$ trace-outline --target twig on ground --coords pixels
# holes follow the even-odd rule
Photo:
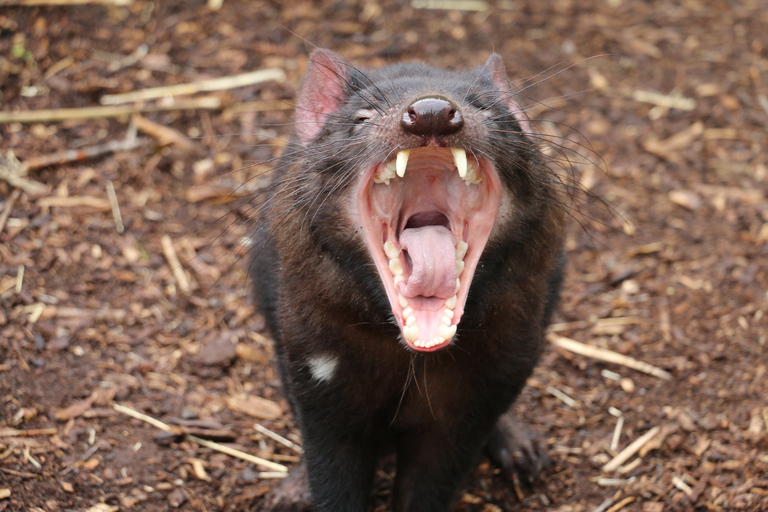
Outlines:
[[[604,512],[614,503],[613,499],[609,498],[605,500],[601,503],[601,504],[591,511],[594,512]]]
[[[226,113],[235,114],[249,112],[275,111],[280,110],[291,110],[296,106],[284,100],[276,101],[268,101],[258,100],[256,101],[251,101],[234,104],[226,109]]]
[[[688,496],[690,497],[694,490],[682,480],[679,476],[673,474],[672,481],[673,485],[678,489],[684,492]]]
[[[619,416],[615,427],[610,445],[610,450],[613,452],[618,449],[618,446],[624,422],[624,416]]]
[[[125,230],[121,214],[120,209],[115,190],[112,180],[108,180],[106,187],[108,198],[111,206],[114,222],[115,222],[116,230],[118,233],[122,234]]]
[[[469,11],[480,12],[486,11],[490,8],[488,2],[484,0],[411,0],[411,6],[416,9],[447,10]]]
[[[106,211],[111,209],[111,206],[108,200],[100,197],[90,196],[81,196],[59,197],[46,197],[42,198],[37,201],[38,206],[43,208],[50,207],[90,207],[98,210],[102,210]]]
[[[12,186],[23,190],[29,194],[34,195],[40,195],[44,194],[48,191],[48,187],[40,183],[25,178],[27,170],[23,164],[14,156],[12,151],[9,151],[7,158],[0,157],[0,180],[5,180]]]
[[[605,472],[611,472],[617,469],[634,455],[648,442],[659,433],[660,429],[658,426],[655,426],[624,449],[610,461],[603,466],[602,470]]]
[[[13,190],[13,191],[5,202],[2,212],[0,212],[0,235],[4,228],[9,217],[16,200],[18,199],[22,191],[18,188]]]
[[[167,235],[163,235],[161,241],[163,252],[174,276],[180,288],[183,293],[189,293],[191,288],[188,278],[179,260],[171,238]]]
[[[5,5],[28,6],[49,6],[74,5],[97,4],[121,6],[130,5],[134,0],[0,0],[0,6]]]
[[[131,105],[111,106],[101,106],[30,111],[6,112],[0,112],[0,124],[15,122],[22,123],[45,122],[52,122],[77,119],[90,119],[115,117],[140,113],[146,113],[177,110],[213,110],[221,108],[221,101],[218,97],[202,97],[175,101],[169,104]]]
[[[50,428],[34,429],[20,430],[9,428],[0,429],[0,437],[26,437],[46,435],[54,435],[58,433],[57,428]]]
[[[259,424],[255,423],[253,426],[255,430],[262,434],[267,436],[285,446],[292,449],[298,453],[303,453],[303,449],[301,447],[285,438],[275,433]]]
[[[569,351],[582,355],[596,359],[617,364],[667,380],[671,379],[672,375],[668,372],[652,365],[612,351],[584,344],[568,338],[551,333],[548,333],[548,339],[552,344]]]
[[[278,472],[284,475],[289,470],[286,466],[279,464],[254,456],[233,448],[200,438],[186,433],[185,438],[196,443],[201,445],[240,459],[262,466],[276,473]],[[128,407],[117,404],[113,404],[113,408],[117,411],[148,423],[164,431],[173,431],[172,427],[156,419],[136,411]],[[267,473],[270,477],[274,477],[274,473]]]
[[[231,89],[274,80],[280,82],[284,81],[286,76],[283,70],[278,68],[269,68],[248,73],[182,84],[145,89],[121,94],[107,95],[103,96],[99,102],[103,105],[114,105],[160,98],[168,96],[193,94],[199,92],[207,92]]]
[[[621,510],[628,505],[636,500],[636,498],[632,496],[631,496],[624,499],[620,502],[606,510],[606,512],[617,512]]]
[[[22,165],[25,171],[36,169],[53,165],[58,165],[93,158],[108,153],[124,151],[130,151],[134,149],[148,145],[150,139],[125,139],[105,143],[73,150],[67,150],[53,153],[46,155],[34,156],[27,159]]]
[[[546,391],[561,400],[563,403],[569,407],[574,408],[577,404],[576,400],[569,396],[563,392],[552,386],[547,386]]]
[[[136,115],[131,119],[137,129],[155,138],[162,145],[167,145],[172,144],[177,146],[186,151],[198,151],[198,148],[192,143],[190,139],[180,132],[172,128],[158,124],[140,115]]]

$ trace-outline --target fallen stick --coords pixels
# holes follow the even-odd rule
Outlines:
[[[9,428],[0,429],[0,437],[27,437],[45,435],[54,435],[58,432],[56,428],[48,428],[36,429],[20,430]]]
[[[9,151],[8,157],[4,158],[0,157],[0,180],[5,180],[12,186],[21,189],[31,195],[40,195],[44,194],[48,191],[48,187],[40,183],[25,178],[26,173],[26,169],[20,161]]]
[[[164,255],[179,286],[179,287],[184,294],[189,293],[191,287],[186,274],[178,258],[175,248],[171,239],[168,235],[163,235],[161,242]]]
[[[298,445],[268,429],[257,423],[256,422],[253,426],[255,430],[264,435],[295,451],[300,454],[303,453],[303,449]]]
[[[37,203],[39,207],[90,207],[98,210],[102,210],[106,211],[111,209],[111,206],[108,200],[100,197],[92,196],[75,196],[61,197],[53,196],[39,199]]]
[[[106,187],[108,198],[112,210],[113,218],[118,233],[122,234],[125,230],[115,189],[112,180],[108,180]]]
[[[93,158],[108,153],[124,151],[129,151],[149,144],[149,139],[124,139],[72,150],[66,150],[45,155],[31,157],[21,164],[24,170],[27,171],[45,167],[52,165],[58,165]]]
[[[633,91],[628,91],[627,95],[636,101],[650,104],[666,108],[690,111],[696,107],[696,101],[691,98],[684,97],[682,93],[672,94],[664,94],[652,91],[637,90]]]
[[[295,105],[293,105],[284,100],[276,101],[269,101],[257,100],[255,101],[242,102],[231,106],[226,109],[227,112],[236,114],[240,113],[249,112],[275,111],[278,110],[289,110],[295,108]]]
[[[574,353],[600,360],[617,364],[667,380],[671,379],[672,375],[668,372],[652,365],[618,353],[609,350],[591,346],[550,332],[547,337],[550,342],[554,345]]]
[[[285,474],[289,470],[286,466],[269,461],[246,453],[239,450],[194,436],[186,434],[185,438],[196,443],[201,445],[240,459],[265,467],[272,471]],[[164,431],[173,432],[174,428],[156,419],[136,411],[128,407],[117,404],[113,404],[113,408],[117,411],[150,424]]]
[[[15,203],[15,202],[19,197],[21,193],[20,189],[16,188],[11,194],[5,202],[2,212],[0,212],[0,234],[1,234],[6,224]]]
[[[173,144],[187,151],[196,151],[197,149],[190,139],[177,130],[151,121],[140,115],[134,115],[132,120],[137,129],[153,137],[162,145],[166,145]]]
[[[103,96],[99,102],[103,105],[114,105],[160,98],[168,96],[193,94],[199,92],[207,92],[231,89],[274,80],[280,82],[284,81],[286,76],[283,70],[278,68],[270,68],[237,75],[181,84],[152,88],[120,94],[108,95]]]
[[[654,437],[657,435],[660,430],[659,426],[655,426],[620,452],[619,454],[603,466],[602,470],[605,472],[612,472],[617,469],[633,456],[647,443]]]
[[[178,110],[190,110],[201,109],[214,110],[221,107],[221,99],[213,97],[203,97],[176,101],[170,104],[103,106],[76,108],[54,109],[32,111],[0,112],[0,124],[15,122],[23,123],[44,122],[51,122],[78,119],[80,120],[87,119],[105,118],[144,113]]]
[[[481,0],[411,0],[411,6],[415,9],[446,10],[470,11],[481,12],[486,11],[490,8],[488,2]]]
[[[53,5],[57,6],[64,5],[76,5],[97,4],[123,6],[130,5],[134,0],[0,0],[0,5],[33,6]]]
[[[634,502],[636,498],[632,496],[626,498],[620,502],[606,510],[606,512],[617,512],[621,510],[627,506],[628,505]]]

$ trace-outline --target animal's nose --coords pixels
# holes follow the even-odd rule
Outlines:
[[[406,132],[422,136],[441,136],[448,135],[458,132],[464,125],[463,117],[457,106],[449,100],[441,96],[430,96],[417,99],[408,107],[401,120],[401,126]]]

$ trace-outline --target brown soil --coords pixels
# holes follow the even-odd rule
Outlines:
[[[27,178],[48,187],[41,193],[22,192],[0,180],[0,507],[0,511],[129,510],[241,511],[256,508],[275,481],[259,473],[264,469],[220,453],[117,412],[111,405],[122,404],[172,425],[277,462],[294,465],[297,453],[254,430],[254,421],[284,436],[297,435],[270,361],[271,344],[248,295],[243,241],[251,225],[248,191],[289,134],[290,107],[311,46],[330,47],[362,67],[412,59],[455,68],[479,66],[493,50],[503,55],[511,77],[531,84],[525,91],[540,130],[564,148],[583,187],[612,205],[609,212],[594,200],[579,198],[568,243],[570,266],[556,334],[639,359],[672,373],[668,380],[550,347],[516,410],[547,437],[553,462],[542,480],[528,488],[505,480],[484,460],[469,478],[454,509],[464,511],[601,511],[768,510],[768,358],[768,186],[768,15],[762,2],[602,0],[502,0],[479,12],[418,9],[406,1],[227,1],[214,13],[202,2],[136,0],[127,7],[7,7],[0,11],[0,108],[3,112],[95,106],[104,95],[279,67],[288,80],[201,94],[221,100],[220,108],[144,113],[143,118],[176,131],[169,136],[138,123],[147,145],[103,156],[31,169]],[[132,127],[129,117],[0,125],[0,149],[30,163],[43,155],[125,139]],[[614,455],[656,426],[660,432],[617,472],[601,470]],[[391,474],[384,466],[377,481],[376,510],[385,511]],[[106,190],[113,184],[125,231],[118,232]],[[184,277],[162,249],[166,234],[183,265]],[[619,412],[624,419],[617,445],[610,447]],[[268,402],[245,402],[245,396],[260,396]]]

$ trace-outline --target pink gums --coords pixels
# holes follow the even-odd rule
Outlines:
[[[382,170],[386,161],[368,170],[358,189],[358,212],[366,241],[387,292],[393,314],[402,330],[408,320],[403,310],[409,311],[419,329],[419,339],[430,339],[440,334],[441,323],[445,323],[446,300],[456,295],[457,299],[448,326],[458,325],[463,314],[468,290],[476,267],[495,222],[501,201],[500,181],[491,164],[481,159],[472,161],[482,182],[469,185],[462,180],[454,166],[451,152],[448,148],[425,147],[412,149],[405,176],[392,179],[389,185],[373,182],[373,177]],[[394,244],[403,269],[402,279],[396,286],[388,257],[383,250],[385,241]],[[462,241],[469,244],[460,276],[456,266],[456,244]],[[423,352],[440,350],[450,344],[450,339],[429,348],[416,346],[403,335],[404,339],[410,348]],[[461,281],[456,292],[456,277]],[[408,302],[404,308],[401,304],[403,298]]]

